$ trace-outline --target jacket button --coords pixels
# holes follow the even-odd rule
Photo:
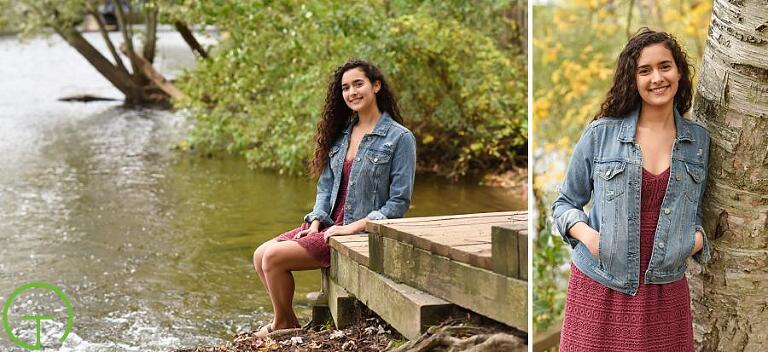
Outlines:
[[[360,161],[360,159],[358,156],[356,159],[355,157],[355,161]]]
[[[610,169],[606,171],[606,176],[610,176],[612,169],[611,171]]]
[[[378,162],[378,158],[374,158],[374,162]]]
[[[681,176],[679,175],[677,175],[676,178],[677,181],[681,181]]]
[[[671,212],[672,211],[668,208],[664,208],[663,212],[665,213],[663,214],[669,215]]]
[[[658,246],[658,247],[663,249],[664,247],[664,242],[662,241],[660,241],[657,246]]]

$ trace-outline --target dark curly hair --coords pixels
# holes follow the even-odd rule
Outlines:
[[[393,90],[386,81],[381,71],[373,64],[367,61],[358,59],[352,59],[337,68],[330,79],[328,86],[322,115],[318,124],[316,134],[316,147],[314,156],[309,165],[311,175],[318,176],[322,171],[327,161],[330,148],[333,143],[339,136],[352,118],[355,112],[347,106],[342,95],[342,77],[345,72],[355,68],[361,69],[372,84],[379,80],[381,86],[376,95],[377,108],[382,112],[386,112],[396,121],[402,124],[403,122]]]
[[[691,108],[692,100],[692,72],[686,54],[673,36],[665,32],[658,32],[643,26],[628,42],[619,56],[617,66],[611,87],[604,102],[602,103],[600,111],[594,116],[593,120],[605,117],[623,117],[640,106],[642,102],[636,83],[637,61],[643,49],[651,45],[661,43],[670,50],[681,77],[678,83],[678,89],[674,98],[674,105],[681,114],[686,112]]]

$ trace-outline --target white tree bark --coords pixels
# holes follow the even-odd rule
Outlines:
[[[704,201],[704,226],[712,247],[712,261],[706,269],[693,265],[690,270],[695,339],[698,351],[765,351],[768,344],[768,0],[715,0],[702,67],[698,72],[700,79],[694,106],[694,117],[708,126],[712,137],[707,194]]]

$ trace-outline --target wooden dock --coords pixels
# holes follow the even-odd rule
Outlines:
[[[332,263],[324,284],[331,315],[339,328],[351,323],[347,307],[357,299],[374,311],[407,338],[413,339],[421,335],[427,328],[448,318],[465,316],[470,311],[527,332],[527,212],[498,212],[474,214],[396,219],[369,222],[366,234],[332,237],[330,242]]]

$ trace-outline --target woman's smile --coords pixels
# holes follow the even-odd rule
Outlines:
[[[363,98],[361,97],[354,97],[349,99],[349,104],[352,105],[356,105],[362,102]]]
[[[655,95],[661,96],[667,93],[670,86],[671,85],[664,85],[664,86],[653,88],[650,89],[650,92]]]

